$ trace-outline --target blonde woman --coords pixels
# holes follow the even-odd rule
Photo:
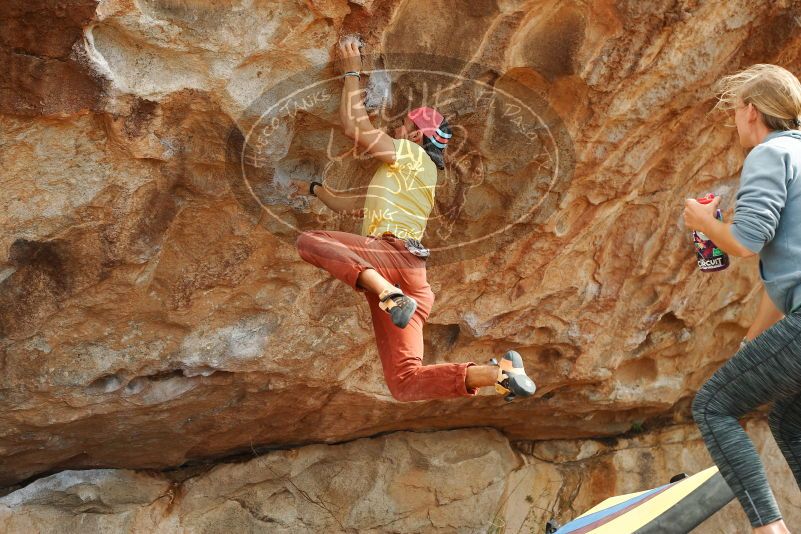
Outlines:
[[[768,483],[763,465],[738,419],[764,403],[774,403],[769,418],[770,428],[797,481],[801,487],[801,135],[799,131],[801,112],[801,85],[794,75],[779,66],[759,64],[721,80],[720,109],[732,109],[741,146],[752,149],[743,164],[733,221],[726,224],[713,218],[719,199],[707,206],[689,198],[685,203],[684,220],[689,228],[701,231],[731,256],[745,257],[759,254],[763,290],[756,317],[737,353],[702,386],[693,404],[693,414],[712,457],[748,516],[755,533],[788,533],[787,529]]]

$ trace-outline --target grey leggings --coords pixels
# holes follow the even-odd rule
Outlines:
[[[739,418],[763,404],[773,401],[774,405],[769,417],[770,428],[800,487],[801,485],[801,311],[787,316],[741,349],[702,386],[693,403],[693,415],[711,455],[723,476],[745,511],[754,528],[781,519],[781,514],[768,483],[764,469],[751,441],[738,422]]]

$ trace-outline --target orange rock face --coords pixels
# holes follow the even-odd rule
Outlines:
[[[0,498],[0,530],[8,533],[99,531],[170,534],[227,530],[234,532],[306,533],[329,532],[404,533],[544,532],[547,520],[564,523],[609,497],[663,485],[678,472],[696,473],[710,465],[706,450],[694,425],[678,425],[620,440],[563,440],[510,444],[497,430],[479,429],[418,433],[402,432],[335,445],[313,445],[256,456],[248,454],[233,462],[160,473],[107,469],[59,472]],[[747,534],[751,530],[739,504],[733,501],[693,531],[702,534]],[[788,525],[799,522],[799,494],[788,468],[768,468],[773,487],[784,489],[777,497]],[[764,460],[780,455],[765,422],[750,422],[747,428]]]
[[[0,487],[68,468],[168,468],[263,448],[339,442],[391,431],[492,427],[514,440],[576,439],[618,435],[638,423],[687,422],[693,392],[734,351],[754,312],[758,285],[756,260],[738,261],[721,274],[700,274],[681,217],[682,199],[714,190],[730,207],[744,155],[724,117],[711,113],[715,80],[754,62],[772,62],[800,71],[799,2],[631,2],[316,1],[303,4],[196,0],[33,2],[3,10],[0,39],[8,67],[0,76],[0,161],[3,171],[0,268]],[[511,348],[520,352],[539,387],[536,399],[509,405],[490,392],[473,399],[405,404],[392,400],[383,382],[364,298],[299,259],[292,242],[300,229],[358,230],[358,221],[333,218],[321,205],[287,198],[287,179],[324,178],[338,188],[364,188],[377,164],[354,154],[337,118],[341,86],[333,60],[340,37],[357,33],[365,42],[366,102],[376,124],[389,127],[408,106],[432,102],[444,110],[456,135],[425,241],[434,251],[427,276],[437,297],[426,331],[425,363],[486,360]]]

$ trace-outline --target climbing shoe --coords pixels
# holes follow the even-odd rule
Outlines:
[[[393,324],[400,328],[406,328],[417,307],[417,302],[413,299],[403,294],[400,289],[394,289],[388,289],[382,292],[379,296],[379,307],[390,314]]]
[[[489,364],[499,366],[498,377],[495,388],[499,394],[504,395],[504,398],[508,403],[518,397],[528,397],[534,394],[536,387],[533,381],[525,373],[522,357],[515,351],[508,351],[502,358],[500,363],[494,358],[490,360]]]

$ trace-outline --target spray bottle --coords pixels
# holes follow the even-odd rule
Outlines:
[[[716,246],[703,232],[693,231],[692,235],[696,253],[698,266],[702,272],[714,272],[726,269],[729,265],[729,259],[728,255]],[[697,201],[702,204],[709,204],[714,200],[715,195],[711,193],[702,198],[698,198]],[[715,218],[721,221],[723,220],[721,211],[718,209],[715,214]]]

